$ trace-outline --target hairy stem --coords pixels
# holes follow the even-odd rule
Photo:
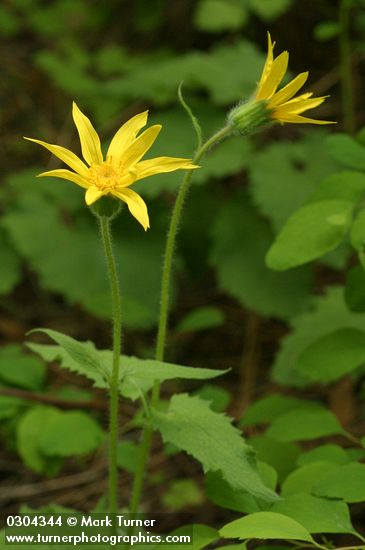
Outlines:
[[[155,359],[159,361],[163,361],[166,342],[170,300],[170,286],[176,239],[181,219],[183,207],[192,179],[193,171],[187,171],[183,179],[174,206],[167,236],[163,266],[162,273],[161,290],[160,311],[155,355]],[[138,463],[134,481],[130,508],[130,512],[134,513],[138,512],[140,503],[144,479],[152,441],[153,428],[150,422],[144,429],[141,443]],[[232,127],[226,126],[216,133],[203,144],[196,152],[193,158],[193,163],[198,163],[211,147],[221,141],[232,133]],[[151,407],[154,408],[158,406],[160,390],[160,383],[155,381],[150,402]]]
[[[108,504],[110,514],[116,514],[118,505],[118,496],[117,483],[118,479],[117,460],[118,428],[119,378],[121,347],[121,301],[118,276],[111,238],[110,221],[107,217],[99,217],[100,226],[103,245],[108,271],[112,303],[113,331],[113,354],[112,371],[110,379],[109,424],[109,435],[108,458],[109,473],[108,484]]]

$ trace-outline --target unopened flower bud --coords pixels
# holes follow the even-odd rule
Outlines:
[[[232,109],[228,116],[228,124],[243,135],[250,134],[262,127],[268,124],[272,121],[271,116],[271,111],[268,107],[267,101],[262,100],[258,101],[254,99],[247,102],[243,102]]]

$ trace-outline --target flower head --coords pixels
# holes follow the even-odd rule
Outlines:
[[[198,167],[189,159],[169,157],[158,157],[146,160],[141,160],[153,144],[161,129],[161,125],[154,125],[138,135],[140,131],[147,123],[148,111],[138,114],[123,124],[111,140],[105,160],[102,153],[99,136],[89,120],[80,110],[77,105],[73,103],[72,115],[79,134],[82,154],[85,162],[68,149],[31,138],[24,138],[43,146],[69,166],[72,170],[62,169],[53,170],[41,173],[39,177],[50,176],[68,180],[86,189],[85,200],[87,205],[91,205],[105,195],[110,195],[126,203],[130,212],[145,229],[149,229],[149,218],[146,204],[143,199],[129,187],[137,181],[156,174],[169,172],[181,169],[194,169]]]
[[[295,97],[295,94],[303,87],[308,77],[309,71],[301,73],[297,76],[279,91],[277,89],[281,83],[286,73],[288,65],[289,55],[287,51],[282,52],[275,60],[273,53],[275,44],[271,39],[270,33],[268,33],[268,53],[262,74],[255,93],[255,100],[265,100],[271,112],[271,118],[280,122],[299,123],[330,124],[334,122],[313,119],[300,116],[303,112],[318,106],[323,103],[328,96],[312,98],[313,93],[305,93]]]
[[[335,122],[312,119],[300,115],[301,113],[314,108],[323,103],[328,96],[313,98],[313,93],[304,93],[296,96],[297,92],[302,88],[308,78],[309,72],[302,72],[277,92],[277,90],[285,75],[288,67],[289,55],[287,51],[282,52],[279,56],[274,59],[274,44],[271,39],[270,33],[268,33],[268,52],[266,60],[258,85],[252,98],[247,102],[241,104],[234,108],[229,115],[229,122],[242,132],[247,133],[255,130],[259,127],[276,120],[281,123],[298,123],[331,124]]]

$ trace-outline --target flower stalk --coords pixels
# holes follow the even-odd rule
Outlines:
[[[106,216],[98,216],[99,221],[103,245],[108,271],[112,304],[113,330],[113,352],[112,371],[109,383],[110,394],[109,409],[109,431],[108,454],[108,508],[110,514],[116,514],[118,506],[118,480],[117,457],[118,431],[119,388],[120,368],[121,342],[121,322],[122,318],[120,290],[115,258],[113,250],[111,235],[111,218]]]
[[[176,239],[180,223],[184,203],[191,184],[193,171],[186,172],[181,185],[175,202],[167,236],[162,273],[161,288],[160,310],[155,355],[155,359],[163,362],[166,343],[170,298],[170,286]],[[136,473],[134,479],[130,509],[130,513],[138,513],[139,509],[143,485],[152,441],[153,427],[150,421],[144,428],[142,436]],[[232,125],[227,125],[217,132],[202,145],[196,152],[192,161],[194,164],[198,163],[211,148],[218,143],[232,134],[233,130]],[[160,392],[160,384],[157,380],[153,387],[150,403],[150,406],[155,409],[158,405]]]

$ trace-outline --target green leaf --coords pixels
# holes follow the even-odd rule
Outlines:
[[[361,210],[360,212],[354,220],[351,227],[350,234],[350,240],[352,245],[357,251],[361,252],[364,250],[365,240],[365,210]]]
[[[59,366],[67,369],[79,375],[81,375],[93,381],[95,387],[100,388],[107,388],[107,382],[99,371],[95,370],[89,369],[87,365],[74,359],[67,351],[60,346],[56,345],[50,345],[38,344],[31,342],[27,342],[27,347],[44,359],[47,362],[59,361]],[[79,343],[85,346],[86,350],[96,351],[92,342],[84,342],[83,344]]]
[[[129,50],[126,62],[119,62],[119,69],[113,77],[106,80],[103,74],[101,79],[95,78],[94,58],[84,54],[89,67],[75,59],[75,42],[67,48],[61,48],[57,51],[43,50],[35,52],[35,64],[46,72],[48,77],[58,88],[66,91],[68,95],[83,97],[84,101],[93,108],[99,120],[111,120],[120,114],[121,105],[126,107],[136,101],[142,101],[158,106],[170,104],[174,102],[178,85],[182,81],[189,83],[200,92],[201,97],[209,96],[213,103],[223,105],[231,104],[243,97],[249,96],[255,88],[265,57],[251,42],[238,39],[223,44],[219,43],[205,51],[192,50],[177,56],[173,50],[161,47],[144,54],[139,51],[134,54]],[[107,101],[100,102],[100,97],[105,97]],[[241,59],[245,60],[244,70]],[[90,63],[94,70],[90,70]]]
[[[134,100],[147,100],[155,105],[163,105],[170,104],[175,100],[177,88],[181,81],[189,83],[196,89],[205,91],[215,105],[224,105],[231,104],[246,96],[250,95],[255,88],[265,56],[252,43],[245,40],[236,40],[229,44],[219,43],[205,52],[192,51],[178,57],[174,54],[168,55],[165,50],[162,57],[161,51],[154,55],[146,55],[142,61],[140,52],[132,70],[125,71],[121,70],[122,74],[106,83],[102,88],[110,100],[127,105]],[[62,86],[61,77],[55,73],[67,65],[68,59],[64,58],[62,62],[62,66],[58,65],[54,75]],[[242,59],[245,59],[245,68],[242,67]],[[170,155],[171,151],[167,150],[163,153]],[[223,119],[217,129],[225,123]],[[129,62],[133,59],[129,54]],[[176,146],[175,140],[171,145]],[[117,106],[114,111],[119,112]],[[206,135],[211,135],[207,130]]]
[[[276,316],[282,318],[287,318],[303,310],[307,303],[310,284],[311,274],[307,268],[297,270],[288,274],[277,274],[268,269],[265,265],[264,259],[273,237],[272,231],[267,223],[262,219],[248,202],[247,195],[242,192],[237,192],[229,199],[225,199],[224,207],[218,213],[212,229],[213,245],[211,256],[211,262],[217,271],[217,275],[220,288],[239,300],[244,306],[257,311],[265,316]]]
[[[325,42],[330,40],[334,38],[338,35],[340,31],[340,27],[337,21],[327,20],[329,21],[324,21],[319,23],[314,27],[313,34],[315,39],[321,42]]]
[[[194,24],[200,31],[211,32],[222,32],[226,30],[236,30],[242,27],[245,23],[247,18],[247,14],[242,3],[237,0],[200,0],[194,15]]]
[[[352,250],[347,238],[337,247],[337,248],[329,252],[322,257],[319,261],[319,263],[325,266],[338,271],[343,271],[347,268],[348,262],[352,254]]]
[[[347,272],[346,281],[345,293],[345,297],[346,303],[351,311],[356,312],[365,312],[365,273],[364,268],[360,265],[356,265]]]
[[[17,13],[16,15],[10,10],[10,6],[5,6],[0,6],[0,35],[3,37],[10,37],[16,35],[19,31],[21,26],[21,22],[20,18]]]
[[[211,544],[219,539],[219,535],[217,530],[209,526],[201,524],[194,524],[192,525],[182,526],[174,530],[170,535],[182,535],[188,533],[192,535],[192,544],[189,544],[189,550],[200,550]],[[186,544],[164,544],[165,550],[186,550]],[[157,544],[155,548],[159,547]]]
[[[59,411],[57,414],[53,414],[42,431],[39,435],[38,442],[39,449],[44,455],[52,457],[67,457],[87,454],[97,449],[101,444],[104,438],[104,433],[100,427],[90,416],[83,412],[75,411],[63,412]]]
[[[303,466],[294,471],[287,477],[282,485],[281,495],[284,497],[295,494],[304,493],[311,494],[314,486],[318,480],[329,472],[337,472],[339,467],[338,465],[331,462],[323,461],[318,461]]]
[[[183,332],[205,330],[212,328],[215,328],[224,324],[225,319],[223,314],[221,310],[215,307],[202,307],[194,310],[190,312],[180,321],[175,330],[179,332]]]
[[[304,493],[291,495],[279,502],[274,504],[271,511],[285,515],[297,521],[312,534],[329,533],[354,533],[354,529],[352,525],[348,507],[345,503],[316,497]]]
[[[281,348],[275,359],[273,371],[273,377],[276,382],[288,386],[297,386],[302,387],[312,383],[310,379],[297,372],[296,367],[298,358],[306,348],[323,336],[338,329],[347,328],[356,328],[363,330],[365,323],[365,315],[361,314],[355,314],[348,309],[344,301],[343,294],[343,289],[339,287],[329,287],[325,295],[317,297],[313,300],[309,311],[303,315],[291,320],[292,332],[281,340]]]
[[[242,542],[244,543],[240,543],[227,545],[224,546],[225,550],[247,550],[247,544],[246,542]],[[270,547],[270,549],[269,548],[263,549],[265,550],[287,550],[281,547]]]
[[[334,414],[325,409],[308,410],[299,408],[294,409],[275,419],[269,428],[266,433],[268,436],[281,441],[287,442],[314,439],[331,435],[343,434],[344,431]]]
[[[267,264],[270,268],[280,271],[301,265],[320,257],[340,244],[345,235],[351,220],[353,206],[351,202],[336,200],[329,200],[309,204],[301,208],[291,216],[275,240],[266,257]]]
[[[0,294],[5,294],[11,292],[12,290],[19,281],[21,277],[21,261],[13,246],[9,242],[7,236],[4,231],[0,227],[0,258],[1,262],[0,279]]]
[[[325,444],[317,447],[300,455],[297,461],[298,466],[303,466],[312,463],[312,462],[325,461],[340,465],[345,464],[351,461],[348,455],[344,449],[338,445],[334,444]]]
[[[193,479],[178,479],[171,482],[169,486],[165,490],[162,499],[163,504],[169,511],[174,512],[181,510],[189,506],[198,506],[203,504],[204,500],[204,496],[200,488]]]
[[[265,56],[250,42],[243,40],[238,40],[230,44],[223,44],[219,43],[206,54],[201,56],[201,59],[195,65],[186,81],[195,82],[199,83],[201,87],[207,89],[214,104],[225,106],[251,94],[255,88]],[[233,142],[241,142],[242,149],[242,140],[230,140]],[[245,67],[242,66],[242,59],[245,59]],[[176,65],[176,58],[174,58],[173,65]],[[171,82],[171,71],[169,77]]]
[[[357,140],[363,145],[365,145],[365,126],[361,126],[363,127],[361,129],[357,131],[356,136]]]
[[[346,454],[348,455],[349,459],[350,462],[363,460],[365,457],[365,452],[363,449],[353,448],[348,448],[350,449],[346,449]],[[362,445],[364,446],[364,441],[362,441]]]
[[[66,353],[66,361],[68,356],[70,359],[69,363],[71,366],[70,371],[76,365],[76,372],[83,374],[96,382],[100,381],[100,385],[109,380],[110,366],[100,352],[96,350],[92,342],[80,342],[62,333],[50,329],[38,328],[33,330],[29,333],[40,332],[46,335],[57,343]],[[42,346],[32,343],[27,346],[38,353],[42,352]],[[50,347],[47,345],[46,356],[49,357]],[[53,357],[46,360],[53,360],[57,357]],[[61,366],[67,366],[63,362]]]
[[[123,441],[118,443],[117,456],[117,461],[118,467],[125,470],[130,473],[135,473],[138,461],[139,451],[138,446],[134,443],[130,441]]]
[[[16,250],[37,274],[43,288],[63,295],[69,304],[80,304],[93,314],[108,319],[111,313],[110,293],[108,286],[105,263],[93,217],[84,206],[84,199],[80,189],[71,183],[47,178],[42,187],[47,183],[50,189],[68,189],[68,185],[77,193],[79,208],[84,209],[73,214],[66,205],[66,215],[61,215],[57,202],[36,191],[40,182],[35,180],[28,171],[28,184],[3,216],[2,223],[7,230]],[[159,268],[162,251],[164,229],[159,232],[157,228],[145,235],[140,231],[135,222],[125,209],[115,223],[115,247],[117,255],[121,252],[124,258],[128,258],[128,262],[119,262],[123,265],[121,281],[125,324],[132,328],[150,328],[157,320],[160,280]],[[135,273],[144,272],[144,277],[136,277]],[[49,250],[57,249],[57,254],[50,254]],[[66,223],[67,215],[71,220]],[[73,265],[73,269],[64,267]]]
[[[43,389],[46,374],[46,370],[44,364],[36,358],[30,355],[24,354],[22,351],[21,346],[13,344],[0,347],[0,380],[6,384],[14,386],[28,390],[35,391]]]
[[[193,178],[195,183],[199,184],[206,183],[213,180],[221,180],[226,177],[232,177],[246,168],[252,154],[252,144],[248,141],[243,141],[239,139],[228,139],[220,143],[214,153],[205,158],[200,169],[195,171]]]
[[[293,143],[292,141],[273,142],[251,155],[249,167],[250,185],[250,194],[255,204],[261,213],[271,221],[275,231],[280,230],[289,217],[306,203],[315,191],[322,180],[334,171],[336,166],[323,144],[327,133],[317,129],[304,134],[300,140]],[[319,147],[321,151],[321,156],[316,155]],[[275,170],[271,169],[275,165]]]
[[[230,392],[222,387],[210,384],[206,384],[203,386],[194,393],[202,399],[209,402],[211,409],[216,412],[224,412],[228,407],[232,400],[232,396]]]
[[[222,370],[183,366],[150,359],[142,359],[131,356],[122,356],[121,360],[125,370],[124,375],[126,379],[144,380],[152,381],[157,380],[161,382],[174,379],[186,379],[203,380],[215,378],[221,376],[229,371],[230,369]]]
[[[361,502],[365,501],[365,464],[353,463],[340,466],[335,470],[324,473],[316,482],[313,486],[312,494],[329,498],[335,498],[342,499],[346,502],[351,503]]]
[[[0,421],[9,419],[13,419],[27,404],[26,401],[19,398],[4,395],[0,395]]]
[[[259,17],[265,21],[273,21],[288,10],[292,4],[292,0],[271,0],[268,3],[267,0],[249,0],[251,10],[255,12]]]
[[[318,406],[312,402],[289,396],[276,394],[273,394],[259,399],[247,408],[241,421],[241,426],[249,426],[262,423],[270,423],[278,417],[291,410],[299,407],[304,408],[312,408]]]
[[[365,170],[365,148],[361,145],[352,137],[346,134],[337,134],[328,136],[328,145],[330,152],[335,160],[352,169],[363,171]]]
[[[353,171],[343,171],[332,174],[323,180],[310,197],[310,202],[316,202],[336,199],[356,203],[361,200],[365,192],[365,174]]]
[[[87,377],[93,381],[95,386],[101,388],[106,388],[111,374],[112,356],[112,350],[97,350],[92,342],[80,342],[61,333],[48,329],[34,329],[46,334],[60,345],[52,346],[28,343],[28,347],[48,361],[60,360],[60,366]],[[164,381],[178,378],[185,379],[205,380],[217,377],[227,372],[227,371],[182,366],[148,359],[141,359],[131,356],[121,356],[120,381],[120,391],[123,396],[133,400],[139,398],[141,392],[146,392],[152,387],[155,380]]]
[[[267,539],[298,540],[313,542],[311,535],[300,523],[284,515],[273,512],[257,512],[234,521],[226,525],[218,531],[223,538],[256,539]]]
[[[365,361],[365,332],[354,328],[342,328],[321,337],[306,348],[298,358],[296,370],[312,380],[314,382],[319,382],[325,384],[335,381],[360,367]]]
[[[248,441],[257,453],[257,459],[269,464],[277,471],[279,483],[295,468],[297,459],[300,454],[300,449],[296,444],[280,442],[265,435],[258,435],[250,438]]]
[[[164,442],[172,443],[192,456],[202,463],[204,472],[215,471],[221,471],[223,477],[233,488],[246,491],[253,495],[268,501],[275,501],[277,497],[274,492],[266,488],[260,478],[255,463],[252,449],[245,443],[239,431],[232,426],[230,418],[212,411],[207,403],[197,397],[192,397],[186,394],[172,396],[168,411],[164,413],[156,411],[152,412],[154,425],[161,433]]]
[[[222,477],[219,472],[209,472],[205,478],[205,489],[207,497],[218,506],[239,512],[246,513],[251,513],[269,509],[271,504],[261,499],[256,498],[247,492],[234,490]],[[274,490],[276,485],[277,478],[277,474],[274,468],[263,462],[259,462],[258,467],[262,480],[266,486]]]
[[[39,473],[44,473],[51,476],[57,473],[62,463],[61,458],[51,458],[44,455],[39,448],[39,439],[50,421],[59,414],[58,410],[52,407],[47,407],[39,406],[31,409],[23,415],[17,426],[16,442],[18,451],[26,466]]]

